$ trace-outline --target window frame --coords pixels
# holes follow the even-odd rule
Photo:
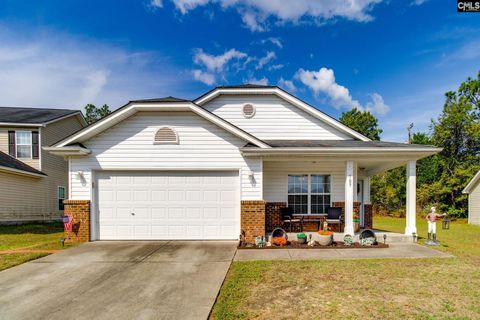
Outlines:
[[[66,191],[66,187],[64,186],[57,186],[57,210],[60,211],[64,211],[64,205],[62,201],[62,209],[60,206],[60,200],[65,201],[67,197]],[[60,196],[60,191],[61,187],[63,190],[64,197],[62,199]]]
[[[311,198],[312,195],[319,195],[323,196],[327,195],[330,196],[330,201],[329,205],[331,208],[332,204],[333,183],[332,174],[316,173],[288,173],[287,176],[287,206],[289,206],[288,196],[293,195],[307,195],[307,213],[293,213],[296,215],[325,215],[328,213],[311,213],[311,207],[312,203]],[[288,186],[288,180],[290,176],[307,176],[307,193],[289,193]],[[312,180],[312,176],[329,176],[329,193],[312,193],[312,186],[311,184]]]
[[[32,131],[24,130],[17,130],[19,131],[15,131],[15,157],[18,159],[33,159],[33,142]],[[18,152],[18,147],[20,146],[29,146],[30,148],[30,156],[28,157],[19,157]],[[21,144],[19,143],[18,134],[21,133],[28,133],[30,137],[30,144]]]

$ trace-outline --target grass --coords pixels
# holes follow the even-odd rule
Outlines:
[[[211,315],[212,319],[387,319],[480,319],[480,250],[479,245],[480,227],[468,225],[463,221],[456,221],[451,224],[450,230],[438,230],[438,238],[442,244],[438,249],[452,253],[456,258],[363,260],[349,261],[268,261],[236,262],[232,264]],[[376,217],[374,221],[375,228],[399,232],[403,232],[405,223],[403,219]],[[426,223],[419,219],[417,226],[421,237],[426,237]]]
[[[63,225],[58,223],[50,224],[33,224],[11,225],[0,225],[0,251],[31,250],[61,250],[72,246],[72,244],[66,244],[63,248],[59,240],[63,237]],[[32,260],[48,255],[48,252],[21,252],[16,253],[6,253],[0,254],[0,271],[26,262]]]

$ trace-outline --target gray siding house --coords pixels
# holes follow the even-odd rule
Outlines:
[[[468,194],[468,223],[473,224],[480,225],[480,170],[468,184],[462,192]]]

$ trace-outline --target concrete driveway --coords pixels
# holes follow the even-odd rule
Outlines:
[[[207,319],[236,250],[237,242],[203,241],[192,241],[118,242],[93,242],[0,272],[0,319]]]

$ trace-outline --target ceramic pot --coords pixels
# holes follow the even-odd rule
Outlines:
[[[327,246],[331,244],[332,244],[333,240],[333,235],[320,235],[320,233],[317,237],[317,240],[319,244],[323,246]]]

